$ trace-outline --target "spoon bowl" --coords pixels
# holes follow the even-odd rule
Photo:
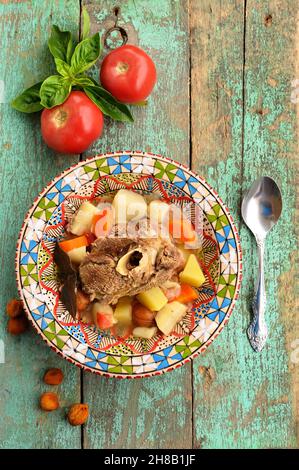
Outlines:
[[[246,224],[256,237],[265,237],[278,220],[281,214],[282,208],[282,199],[280,189],[274,180],[270,177],[264,176],[254,182],[249,190],[244,196],[241,209],[243,218]]]

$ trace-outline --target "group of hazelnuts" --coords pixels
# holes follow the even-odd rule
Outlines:
[[[9,317],[7,329],[10,334],[17,335],[21,334],[26,331],[29,325],[28,319],[24,311],[22,301],[16,299],[12,299],[7,304],[6,311]],[[87,421],[89,414],[88,404],[77,403],[72,405],[69,410],[67,416],[68,422],[73,426],[83,425]],[[47,412],[53,411],[59,408],[59,399],[57,393],[53,392],[46,392],[41,395],[39,403],[41,409]],[[58,368],[51,368],[46,371],[43,378],[44,383],[51,386],[57,386],[61,384],[64,378],[63,372]]]

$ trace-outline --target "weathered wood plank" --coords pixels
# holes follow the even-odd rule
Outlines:
[[[188,2],[166,0],[160,3],[154,0],[125,0],[119,3],[103,0],[83,2],[91,13],[93,30],[99,29],[103,32],[114,24],[113,6],[121,5],[121,14],[119,24],[128,31],[130,42],[138,44],[150,53],[157,66],[158,72],[158,82],[147,108],[133,108],[135,119],[134,125],[112,123],[107,120],[103,136],[91,150],[101,152],[126,149],[144,150],[164,154],[188,164],[189,148],[189,101],[188,90],[189,68],[188,27]],[[84,399],[90,403],[92,416],[89,424],[85,429],[85,447],[92,448],[183,448],[192,446],[191,405],[192,395],[190,365],[164,376],[141,380],[125,381],[107,380],[84,373]]]
[[[298,76],[298,56],[294,53],[298,43],[298,31],[296,35],[299,5],[292,1],[251,1],[247,1],[246,40],[244,157],[243,168],[243,191],[248,188],[253,179],[263,174],[268,174],[278,181],[282,190],[284,207],[280,222],[269,235],[266,257],[266,283],[268,295],[267,317],[269,329],[269,343],[262,355],[257,358],[250,350],[247,359],[248,374],[243,384],[249,387],[251,378],[257,385],[248,409],[248,423],[244,431],[243,444],[253,447],[298,447],[299,441],[299,402],[298,365],[291,363],[292,341],[298,338],[299,330],[299,322],[296,306],[295,278],[298,274],[298,239],[295,233],[296,178],[298,177],[298,144],[296,106],[291,100],[291,81]],[[251,293],[251,286],[257,271],[257,261],[255,249],[247,231],[243,228],[241,234],[244,240],[245,262],[249,268],[245,273],[242,301],[243,310]],[[266,432],[258,438],[253,431],[259,427]],[[258,403],[263,389],[265,398]],[[289,283],[294,287],[287,290]]]
[[[60,171],[77,160],[76,157],[57,156],[42,143],[39,125],[39,115],[33,116],[22,115],[9,107],[9,102],[18,92],[36,82],[54,69],[46,45],[52,21],[75,32],[77,31],[79,18],[79,2],[70,0],[59,2],[52,0],[43,3],[36,0],[22,2],[8,1],[0,4],[0,17],[2,45],[2,58],[0,66],[0,78],[4,83],[4,96],[0,103],[1,134],[0,138],[1,158],[0,180],[1,194],[0,223],[1,271],[0,275],[1,291],[1,306],[0,339],[5,344],[5,364],[0,364],[0,407],[1,411],[0,448],[45,448],[80,447],[80,429],[69,427],[64,418],[65,411],[64,407],[80,399],[80,371],[55,355],[40,339],[35,332],[31,331],[18,338],[6,334],[6,325],[5,304],[9,298],[16,296],[14,269],[15,246],[18,233],[25,214],[33,200],[46,183]],[[65,380],[59,391],[62,407],[58,412],[47,414],[38,409],[38,401],[40,393],[48,388],[41,381],[45,369],[52,366],[61,367],[65,375]]]
[[[213,2],[193,0],[190,5],[191,46],[191,75],[192,137],[192,159],[193,169],[206,178],[219,193],[230,209],[237,224],[239,224],[238,211],[241,191],[242,153],[242,97],[243,35],[244,9],[242,1]],[[228,340],[236,328],[241,331],[237,320],[241,321],[239,304],[230,321],[216,341],[209,348],[206,353],[193,361],[194,393],[194,448],[204,447],[209,448],[230,446],[229,437],[236,424],[224,423],[224,419],[231,409],[231,397],[234,393],[234,385],[230,385],[230,380],[234,383],[237,372],[236,363],[232,364],[233,358],[237,359],[233,342]]]
[[[194,361],[195,408],[195,446],[231,448],[240,447],[252,448],[267,447],[296,447],[296,425],[298,433],[298,364],[291,364],[292,341],[298,336],[298,320],[296,320],[294,294],[292,287],[286,287],[294,279],[296,267],[291,268],[291,260],[296,258],[293,250],[296,246],[294,226],[288,222],[293,220],[295,203],[294,187],[295,183],[295,131],[296,119],[294,106],[290,100],[290,83],[295,73],[295,21],[296,15],[294,2],[284,2],[283,10],[280,2],[247,1],[245,49],[245,73],[244,156],[241,167],[242,140],[240,134],[242,126],[242,79],[240,67],[242,60],[242,2],[227,2],[224,8],[212,6],[212,12],[206,3],[194,18],[202,17],[202,21],[195,24],[194,37],[199,37],[208,50],[202,62],[195,63],[195,78],[202,77],[194,83],[203,83],[203,90],[217,93],[217,80],[222,83],[221,97],[227,97],[220,103],[217,99],[212,107],[212,98],[204,97],[212,124],[207,133],[213,136],[213,130],[220,125],[220,132],[224,131],[224,143],[210,137],[212,145],[208,156],[202,144],[204,156],[199,157],[206,165],[198,167],[224,197],[233,213],[237,215],[240,202],[240,183],[243,176],[242,190],[246,190],[255,177],[268,173],[280,182],[284,198],[284,210],[281,222],[269,237],[266,259],[266,281],[268,293],[267,319],[270,331],[269,343],[261,354],[254,353],[246,339],[246,330],[250,317],[250,306],[257,269],[257,258],[253,239],[241,223],[241,237],[244,254],[244,277],[241,297],[229,324],[205,356]],[[204,121],[203,142],[207,139],[205,125],[207,112],[196,114],[193,106],[193,121]],[[229,108],[229,131],[221,119],[228,102]],[[192,54],[202,58],[202,45],[199,41]],[[208,69],[207,77],[202,76],[199,65]],[[197,136],[193,133],[193,148],[198,148]]]
[[[194,0],[190,7],[191,49],[191,100],[192,132],[192,163],[193,169],[203,175],[223,196],[233,215],[237,217],[240,192],[242,121],[242,75],[243,53],[243,2],[239,0],[230,0],[224,3],[220,1],[210,2],[206,0],[199,2]]]

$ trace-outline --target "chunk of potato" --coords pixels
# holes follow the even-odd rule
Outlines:
[[[132,322],[132,298],[128,296],[119,299],[117,304],[115,308],[114,315],[115,320],[121,325],[125,326],[129,326]]]
[[[82,247],[75,248],[71,250],[70,249],[67,253],[69,257],[73,263],[78,264],[82,262],[85,257],[87,253],[86,250],[86,246],[80,246]]]
[[[84,201],[73,218],[70,225],[70,232],[76,235],[83,235],[91,230],[92,223],[94,215],[99,214],[100,210],[88,201]]]
[[[156,335],[156,334],[158,330],[156,326],[148,328],[149,327],[138,327],[134,328],[133,333],[132,331],[133,336],[142,338],[149,339]]]
[[[137,298],[140,303],[149,309],[153,311],[159,311],[163,306],[167,304],[168,300],[164,293],[163,292],[159,287],[154,287],[150,289],[137,295]]]
[[[144,198],[139,194],[135,192],[124,189],[120,189],[116,194],[112,203],[112,205],[115,211],[115,216],[117,224],[126,223],[133,219],[136,220],[147,216],[147,204]]]
[[[188,259],[183,271],[179,274],[180,281],[183,283],[190,285],[194,287],[200,287],[205,281],[205,276],[199,264],[195,255],[191,254],[192,255],[189,255]]]
[[[165,334],[165,335],[169,335],[174,329],[176,325],[185,315],[187,311],[187,306],[177,301],[173,301],[164,306],[157,314],[155,318],[157,325],[161,332]]]

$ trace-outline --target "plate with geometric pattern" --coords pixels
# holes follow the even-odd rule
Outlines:
[[[71,167],[52,180],[35,200],[24,221],[18,240],[16,258],[16,274],[19,292],[26,312],[36,330],[53,350],[72,363],[84,369],[103,376],[121,378],[138,378],[159,375],[179,367],[204,351],[219,334],[228,321],[239,294],[242,274],[242,257],[239,236],[230,213],[218,195],[205,180],[183,165],[168,158],[144,152],[126,151],[97,155]],[[199,298],[189,312],[167,338],[160,333],[150,340],[128,337],[118,337],[109,332],[104,332],[91,325],[73,319],[60,300],[60,287],[57,269],[53,259],[55,244],[63,237],[66,225],[83,200],[92,200],[122,188],[131,189],[142,194],[154,194],[169,203],[173,203],[184,209],[188,204],[201,210],[202,218],[202,228],[200,234],[202,245],[200,264],[205,275],[205,282],[201,288]]]

